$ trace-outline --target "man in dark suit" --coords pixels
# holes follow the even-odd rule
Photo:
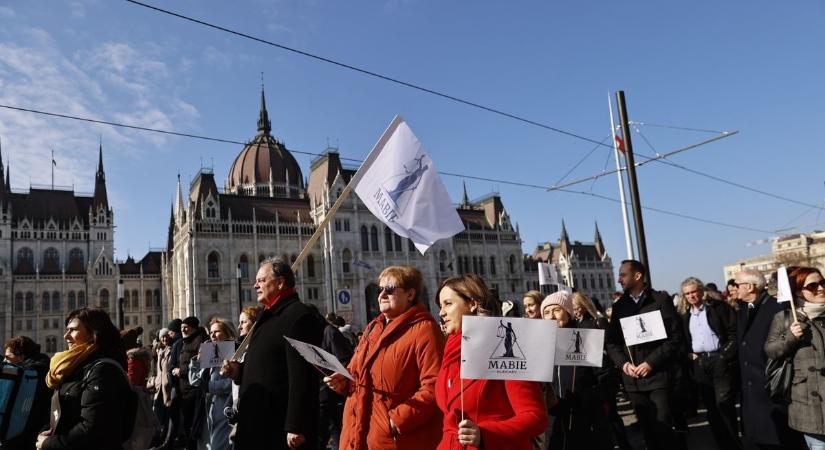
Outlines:
[[[318,388],[320,381],[318,371],[306,362],[285,340],[285,336],[320,347],[322,341],[324,321],[317,312],[301,302],[295,290],[295,276],[288,263],[278,256],[263,261],[257,273],[255,286],[259,301],[265,309],[255,323],[242,364],[235,361],[225,363],[221,371],[240,384],[237,429],[235,440],[235,450],[260,449],[318,449],[317,437],[319,412]]]
[[[612,319],[606,335],[607,353],[617,367],[621,369],[625,390],[642,428],[648,449],[652,450],[685,448],[683,436],[674,432],[673,392],[675,371],[678,364],[684,357],[684,338],[681,321],[669,297],[647,286],[644,279],[645,267],[639,261],[627,260],[620,265],[619,282],[625,290],[623,296],[613,304]],[[667,334],[665,339],[639,344],[628,348],[622,331],[620,319],[654,311],[660,311]]]
[[[707,411],[707,418],[719,450],[737,449],[741,447],[738,435],[738,425],[735,406],[736,402],[734,384],[735,370],[733,366],[737,364],[736,325],[735,310],[722,301],[706,299],[703,284],[698,278],[690,277],[681,283],[682,293],[690,307],[683,315],[683,328],[686,334],[692,376]]]
[[[800,437],[788,427],[787,406],[772,402],[765,388],[765,375],[766,357],[763,349],[772,320],[776,314],[786,308],[787,304],[780,304],[765,290],[766,282],[764,277],[759,271],[752,269],[743,269],[735,275],[739,305],[737,316],[737,329],[738,359],[741,378],[742,398],[741,413],[743,424],[743,446],[747,449],[763,449],[798,448]]]

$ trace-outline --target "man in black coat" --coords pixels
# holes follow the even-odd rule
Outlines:
[[[741,378],[742,399],[741,412],[743,424],[743,446],[747,449],[764,449],[797,448],[800,437],[788,427],[787,406],[772,402],[765,388],[765,375],[766,357],[763,349],[772,320],[777,313],[787,308],[787,304],[779,304],[765,289],[766,284],[764,276],[758,271],[751,269],[744,269],[736,274],[735,279],[739,300],[739,310],[737,314],[737,329],[738,359]]]
[[[621,298],[613,304],[612,319],[605,338],[608,355],[621,371],[625,390],[643,430],[647,448],[651,450],[684,448],[684,438],[674,431],[673,393],[675,369],[684,356],[684,338],[681,321],[669,297],[646,286],[644,281],[645,267],[639,261],[627,260],[620,265],[619,282],[625,291]],[[626,344],[620,321],[623,318],[655,311],[660,311],[667,335],[665,339],[639,344],[629,348]]]
[[[239,383],[238,419],[235,440],[235,450],[270,449],[316,449],[319,412],[319,388],[320,378],[317,370],[304,360],[285,340],[285,336],[317,346],[321,345],[324,322],[317,312],[301,302],[295,290],[295,276],[288,263],[278,256],[263,261],[257,273],[255,286],[259,301],[264,308],[253,328],[243,362],[227,362],[220,371]]]
[[[736,401],[734,380],[737,357],[735,310],[721,300],[712,300],[706,297],[703,283],[698,278],[690,277],[681,283],[681,291],[690,307],[682,316],[689,351],[690,371],[707,411],[707,418],[719,450],[734,450],[742,447],[738,435],[738,425],[735,406]]]

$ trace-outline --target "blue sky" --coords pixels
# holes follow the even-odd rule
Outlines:
[[[740,130],[740,134],[673,157],[672,161],[706,173],[813,204],[824,205],[823,101],[825,12],[822,2],[696,2],[664,5],[660,2],[453,2],[404,0],[369,2],[183,0],[156,4],[197,18],[513,113],[600,141],[609,134],[607,92],[625,89],[631,121],[716,130]],[[343,157],[363,158],[395,114],[404,116],[443,171],[551,186],[595,145],[164,15],[121,1],[88,0],[49,3],[10,1],[0,5],[0,103],[243,141],[254,137],[261,75],[263,71],[273,132],[293,150],[319,152],[336,142]],[[98,137],[102,135],[110,199],[116,213],[116,256],[142,256],[149,247],[163,247],[178,172],[188,181],[202,165],[212,166],[221,181],[241,146],[156,135],[0,109],[0,133],[4,161],[11,158],[13,189],[50,183],[48,155],[53,147],[57,158],[56,185],[74,186],[77,192],[92,192]],[[745,247],[751,241],[776,235],[775,229],[825,222],[823,211],[767,197],[653,162],[638,170],[642,203],[686,215],[764,230],[756,232],[705,224],[649,211],[644,214],[654,285],[673,291],[688,274],[721,283],[722,266],[739,258],[769,251],[768,245]],[[591,241],[596,220],[615,262],[626,257],[618,205],[589,197],[466,179],[471,198],[498,191],[523,236],[525,253],[541,241],[558,239],[562,217],[573,239]],[[648,155],[699,142],[712,134],[641,125],[634,137],[635,151]],[[606,149],[597,149],[568,178],[584,177],[613,166]],[[616,198],[615,175],[575,188]],[[444,177],[454,202],[460,201],[462,178]],[[306,174],[310,156],[295,154]]]

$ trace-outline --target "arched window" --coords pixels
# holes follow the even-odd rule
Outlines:
[[[129,308],[130,303],[131,299],[131,292],[128,290],[124,290],[123,295],[124,302],[123,303],[123,307],[124,309]]]
[[[131,308],[135,310],[139,309],[139,294],[138,290],[134,289],[133,291],[132,289],[132,297]]]
[[[14,307],[14,311],[17,312],[22,312],[23,310],[23,295],[20,291],[15,294]]]
[[[371,248],[372,251],[378,251],[378,231],[377,227],[373,225],[371,228],[370,232]]]
[[[51,309],[51,303],[50,296],[49,292],[45,291],[42,294],[42,303],[41,307],[43,312],[49,312]]]
[[[463,257],[460,256],[456,258],[458,265],[458,272],[459,274],[463,274],[465,269],[464,268]]]
[[[397,234],[394,235],[395,247],[395,251],[398,252],[402,252],[402,245],[401,236]]]
[[[77,308],[75,292],[74,291],[70,291],[67,296],[68,309],[71,311],[75,310]]]
[[[495,256],[490,256],[490,271],[491,275],[496,275],[496,265]]]
[[[313,255],[311,255],[311,254],[307,256],[306,260],[307,272],[306,270],[307,277],[312,278],[316,277],[315,276],[315,263]]]
[[[479,272],[478,267],[478,261],[477,257],[473,256],[472,259],[472,272],[476,274],[480,273]]]
[[[342,268],[342,273],[351,273],[351,268],[352,252],[348,249],[345,248],[342,252],[341,260]]]
[[[59,254],[56,248],[49,248],[44,251],[43,258],[43,267],[59,267]]]
[[[85,267],[84,262],[84,258],[82,250],[78,248],[75,248],[69,251],[69,266]]]
[[[30,292],[26,292],[25,297],[25,310],[28,314],[34,311],[34,293],[29,291]]]
[[[144,292],[145,298],[144,304],[146,309],[152,308],[152,291],[148,289]]]
[[[156,308],[160,308],[161,306],[161,300],[160,291],[159,289],[155,289],[154,292],[154,303]]]
[[[56,353],[57,351],[57,338],[54,336],[48,336],[46,339],[46,353]]]
[[[369,251],[369,240],[367,227],[364,225],[362,225],[360,230],[361,242],[361,250],[364,251]]]
[[[61,293],[55,290],[52,294],[52,311],[57,312],[61,312],[62,310]]]
[[[27,247],[23,247],[18,250],[17,255],[17,263],[19,267],[22,264],[33,268],[33,251]]]
[[[384,231],[385,239],[385,249],[388,253],[393,251],[393,240],[392,231],[388,228],[390,227],[385,227],[385,233]]]
[[[244,254],[242,254],[239,259],[240,273],[242,280],[249,280],[249,264],[247,256]]]
[[[87,306],[85,292],[80,290],[77,294],[77,306],[78,308],[82,308]]]
[[[100,291],[99,296],[99,307],[105,309],[109,309],[109,291],[105,288]]]
[[[219,257],[218,252],[214,251],[208,254],[208,278],[215,279],[220,277],[219,268]]]
[[[515,273],[515,269],[516,259],[514,255],[510,255],[509,257],[508,264],[508,270],[510,274],[511,274]]]
[[[479,256],[481,257],[478,258],[479,268],[479,274],[483,276],[485,273],[484,257]]]

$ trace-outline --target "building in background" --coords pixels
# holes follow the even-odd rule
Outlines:
[[[742,259],[733,264],[724,266],[723,271],[726,280],[732,279],[738,271],[746,268],[759,270],[768,278],[780,265],[791,266],[810,266],[825,271],[825,232],[816,230],[810,233],[788,235],[777,238],[773,240],[770,254]]]
[[[223,188],[219,188],[212,169],[202,169],[184,192],[179,178],[177,198],[171,214],[167,247],[162,263],[163,297],[168,298],[164,318],[195,315],[204,320],[215,315],[236,318],[240,307],[255,303],[254,278],[259,262],[270,255],[280,255],[293,262],[318,225],[322,222],[357,169],[342,165],[337,149],[330,148],[311,161],[307,181],[298,163],[282,142],[270,135],[272,130],[262,90],[256,136],[240,152],[233,163]],[[303,301],[316,305],[320,311],[335,311],[357,326],[363,326],[377,314],[378,274],[389,265],[406,264],[419,268],[423,272],[425,285],[420,298],[434,313],[438,310],[433,297],[440,282],[456,274],[475,273],[483,277],[502,299],[520,298],[524,284],[521,239],[498,195],[492,194],[471,202],[465,189],[463,201],[456,209],[465,225],[465,231],[435,244],[422,256],[410,241],[395,234],[370,212],[354,193],[347,198],[297,272],[297,290]]]

